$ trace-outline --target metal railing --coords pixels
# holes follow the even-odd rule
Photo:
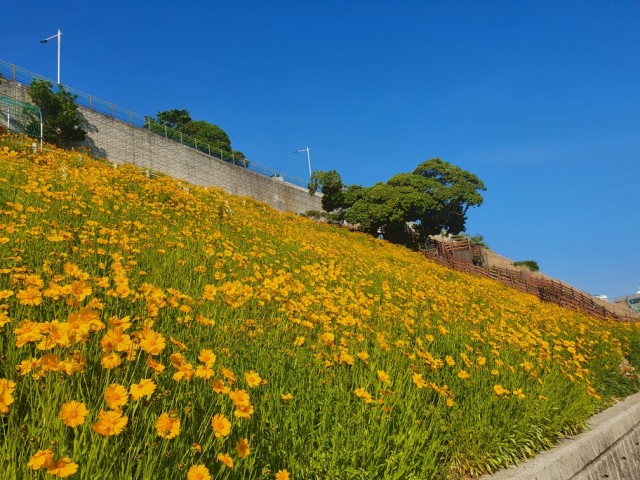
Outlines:
[[[271,177],[276,181],[292,184],[307,189],[308,181],[285,173],[243,158],[235,158],[235,155],[225,152],[221,149],[201,141],[184,133],[157,122],[154,117],[141,115],[91,95],[82,92],[67,85],[60,85],[64,90],[76,97],[74,102],[78,105],[110,117],[115,120],[146,130],[152,133],[169,139],[200,152],[247,169],[262,175]],[[29,86],[33,80],[47,80],[54,84],[54,82],[44,77],[12,64],[0,60],[0,79],[5,78],[24,85]]]

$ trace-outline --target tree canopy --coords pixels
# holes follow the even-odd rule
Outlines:
[[[207,152],[211,148],[211,153],[221,156],[224,160],[231,161],[240,165],[248,165],[246,158],[242,152],[237,150],[232,150],[231,141],[225,131],[218,126],[203,120],[193,120],[190,115],[187,109],[171,109],[157,113],[157,122],[160,126],[167,127],[181,133],[189,136],[196,140],[195,148],[202,148],[197,145],[207,145]],[[171,137],[176,140],[181,138],[172,132]]]
[[[480,192],[486,190],[484,183],[475,175],[435,157],[422,163],[412,172],[397,174],[384,183],[378,183],[370,187],[362,187],[357,185],[346,187],[337,172],[333,170],[328,172],[316,171],[309,186],[311,192],[321,188],[323,195],[322,206],[327,211],[332,211],[338,208],[344,209],[344,221],[358,225],[361,230],[373,233],[379,228],[383,228],[387,239],[396,243],[408,244],[414,241],[416,232],[419,232],[422,238],[445,230],[449,233],[456,234],[464,231],[468,209],[482,204],[483,198]]]
[[[70,147],[73,143],[83,141],[86,137],[87,132],[83,127],[83,120],[79,114],[75,100],[78,96],[70,94],[60,87],[54,94],[53,86],[49,80],[33,80],[30,86],[29,93],[32,100],[41,110],[44,125],[43,130],[44,140],[65,148]]]

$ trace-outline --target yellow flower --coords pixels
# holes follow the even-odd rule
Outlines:
[[[200,465],[195,465],[190,468],[187,474],[187,480],[211,480],[210,472],[205,465],[199,464]]]
[[[156,431],[158,435],[163,438],[170,439],[175,438],[180,432],[180,427],[181,423],[179,419],[175,418],[171,418],[168,414],[162,413],[159,417],[156,423]]]
[[[505,389],[502,385],[498,384],[496,385],[494,385],[493,389],[496,394],[496,395],[500,396],[503,395],[507,395],[510,393],[509,390]]]
[[[290,480],[290,473],[285,469],[281,470],[278,470],[278,471],[275,476],[275,480]]]
[[[16,382],[6,379],[0,379],[0,413],[5,414],[9,413],[9,406],[14,402],[13,393],[16,387]]]
[[[150,379],[143,379],[137,384],[132,384],[129,391],[134,402],[145,396],[150,396],[156,389],[156,384]]]
[[[234,464],[233,460],[230,455],[227,454],[219,453],[216,458],[227,467],[232,469]]]
[[[208,379],[214,376],[215,372],[209,367],[205,365],[201,365],[197,366],[194,373],[195,377],[199,378]]]
[[[254,408],[251,404],[248,404],[244,405],[238,405],[235,410],[233,415],[237,418],[250,418],[251,416],[254,412]]]
[[[101,358],[101,365],[106,369],[112,369],[120,365],[121,365],[122,361],[119,355],[115,352],[111,352]]]
[[[416,373],[412,375],[412,380],[415,385],[420,389],[424,388],[428,385],[421,374]]]
[[[141,332],[140,345],[139,343],[141,349],[153,356],[158,355],[165,349],[166,345],[166,341],[162,335],[150,329],[146,329]]]
[[[83,402],[71,401],[63,404],[58,416],[68,427],[74,428],[80,425],[84,424],[88,411]]]
[[[162,364],[156,361],[151,357],[147,357],[146,361],[146,365],[157,373],[162,373],[162,372],[165,368],[166,367]]]
[[[219,379],[215,379],[211,382],[211,386],[214,392],[220,394],[225,394],[230,392],[230,388],[225,386],[223,380]]]
[[[243,459],[243,458],[247,457],[250,453],[250,445],[248,439],[244,438],[241,438],[237,443],[235,448],[239,458]]]
[[[287,393],[285,394],[281,394],[280,396],[281,400],[286,401],[292,400],[293,396],[291,393]]]
[[[362,398],[365,403],[372,403],[372,400],[373,401],[371,396],[366,390],[362,388],[357,388],[354,392],[357,397]]]
[[[41,468],[47,468],[53,464],[53,451],[49,450],[40,450],[32,456],[27,464],[28,467],[34,470],[37,470]]]
[[[40,289],[32,286],[28,286],[25,290],[20,290],[16,296],[20,301],[20,305],[35,306],[42,304],[42,293]]]
[[[244,374],[245,380],[247,384],[250,388],[254,388],[260,384],[262,380],[259,374],[252,370]]]
[[[231,430],[231,424],[229,420],[222,414],[217,414],[212,417],[211,423],[215,436],[218,438],[227,436]]]
[[[121,406],[126,404],[128,400],[128,394],[127,390],[124,386],[117,384],[111,384],[105,389],[104,394],[104,399],[107,404],[111,409],[116,410]]]
[[[217,358],[215,354],[212,350],[206,349],[202,349],[199,354],[198,358],[205,366],[210,367],[215,363]]]
[[[468,372],[464,370],[460,370],[457,375],[460,379],[466,379],[470,378],[470,376]]]
[[[391,380],[390,378],[386,372],[382,370],[378,370],[377,373],[378,379],[384,384],[391,384]]]
[[[520,400],[523,400],[525,398],[525,394],[524,394],[522,389],[520,388],[513,391],[513,395],[517,396]]]
[[[250,404],[250,398],[249,393],[242,389],[236,389],[229,392],[228,395],[233,402],[236,407]]]
[[[76,300],[80,302],[84,300],[88,296],[92,293],[92,289],[90,284],[85,281],[76,281],[71,284],[71,294],[75,296]]]
[[[104,436],[112,436],[120,434],[124,429],[128,422],[128,416],[122,416],[119,412],[113,411],[100,411],[98,415],[99,420],[91,428],[97,433]]]
[[[47,467],[46,473],[52,475],[62,478],[67,477],[76,473],[78,469],[78,465],[75,463],[73,463],[69,457],[64,457],[59,459],[55,462]]]

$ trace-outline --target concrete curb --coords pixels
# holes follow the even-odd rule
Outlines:
[[[491,475],[485,475],[479,480],[593,480],[597,479],[624,480],[640,479],[640,393],[637,393],[591,418],[588,422],[588,431],[576,436],[563,439],[558,446],[546,451],[516,467],[511,467]]]

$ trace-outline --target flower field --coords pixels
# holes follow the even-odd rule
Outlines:
[[[589,416],[639,387],[633,371],[618,368],[624,358],[637,366],[640,355],[640,331],[638,326],[599,320],[551,305],[488,280],[447,270],[402,247],[274,210],[251,199],[231,196],[215,188],[199,188],[128,166],[115,167],[74,151],[51,150],[33,155],[15,137],[0,137],[0,470],[7,479],[290,479],[458,479],[487,473],[550,446],[560,435],[579,431]]]

